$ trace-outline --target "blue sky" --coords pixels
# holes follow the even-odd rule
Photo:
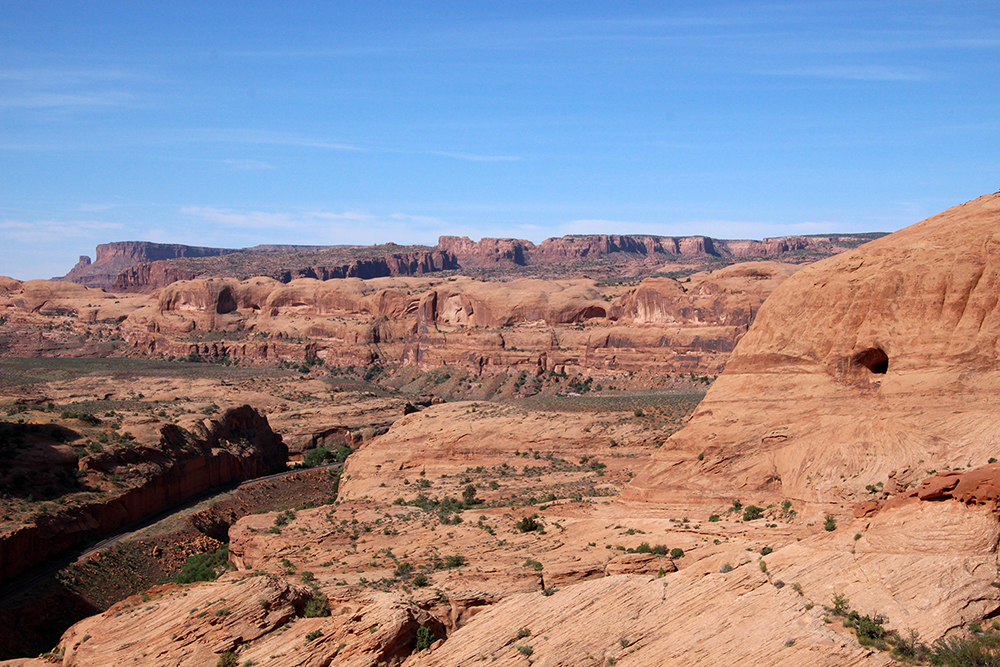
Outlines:
[[[61,2],[0,0],[0,273],[23,279],[60,275],[101,241],[140,240],[232,247],[269,243],[335,244],[434,243],[440,234],[519,237],[534,240],[571,233],[642,233],[742,238],[842,231],[891,231],[1000,187],[1000,16],[995,0],[988,2],[461,2]]]

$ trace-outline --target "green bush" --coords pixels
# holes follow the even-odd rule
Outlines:
[[[417,631],[416,636],[416,643],[414,649],[415,653],[429,648],[435,641],[434,636],[430,628],[426,626],[420,626]]]
[[[763,517],[764,510],[765,509],[754,505],[750,505],[743,509],[743,521],[751,521],[759,519]]]
[[[316,591],[311,599],[305,605],[303,615],[308,618],[319,617],[325,617],[331,615],[330,607],[328,599],[321,593]]]
[[[226,651],[221,654],[217,663],[216,662],[217,667],[238,667],[238,658],[235,652],[231,651]]]
[[[185,584],[200,581],[213,581],[228,568],[228,545],[224,545],[215,551],[201,554],[194,554],[188,558],[181,570],[174,578],[175,583]]]
[[[937,665],[943,665],[947,667],[1000,667],[1000,633],[993,631],[980,635],[976,635],[965,638],[954,637],[938,640],[934,645],[931,651],[931,663]]]
[[[447,569],[457,568],[465,565],[467,561],[465,557],[461,555],[450,555],[445,558],[444,563],[444,568]]]
[[[521,533],[536,531],[542,528],[541,522],[537,521],[538,514],[532,514],[532,515],[524,517],[516,523],[516,527]]]
[[[835,519],[832,515],[826,515],[824,526],[825,531],[832,531],[836,530],[837,526]]]

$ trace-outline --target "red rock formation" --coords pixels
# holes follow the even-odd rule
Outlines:
[[[475,243],[467,237],[441,236],[438,240],[438,247],[443,251],[453,254],[463,267],[473,267],[488,266],[506,263],[518,265],[526,265],[528,256],[535,247],[530,241],[507,238],[502,239],[484,238]]]
[[[841,237],[781,237],[758,240],[719,240],[704,236],[668,237],[637,235],[580,235],[546,239],[537,246],[526,240],[484,238],[477,242],[465,237],[441,236],[437,247],[454,253],[463,267],[486,267],[500,265],[538,265],[600,260],[610,255],[620,255],[642,260],[649,258],[664,261],[681,258],[718,257],[779,257],[790,252],[836,246]],[[854,238],[848,235],[842,238],[846,240]]]
[[[652,499],[701,492],[732,497],[747,490],[786,497],[844,501],[865,495],[864,487],[882,481],[891,470],[908,467],[907,484],[924,469],[974,465],[996,454],[993,433],[1000,430],[1000,421],[989,399],[998,385],[1000,362],[1000,247],[995,240],[1000,218],[1000,195],[988,195],[949,210],[889,236],[807,267],[784,282],[769,298],[689,424],[656,453],[655,461],[626,489],[626,497]]]

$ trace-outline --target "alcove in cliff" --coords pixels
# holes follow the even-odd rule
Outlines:
[[[886,374],[888,367],[889,359],[886,353],[880,348],[869,348],[854,355],[852,360],[855,365],[863,366],[869,370],[872,374]]]

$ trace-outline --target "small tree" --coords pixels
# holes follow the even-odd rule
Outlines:
[[[434,641],[434,635],[428,626],[420,626],[417,631],[416,636],[416,643],[414,649],[415,652],[419,652],[426,649],[430,648]]]
[[[542,529],[542,524],[537,520],[538,514],[532,514],[532,515],[524,517],[516,523],[516,527],[521,533],[536,531]]]

